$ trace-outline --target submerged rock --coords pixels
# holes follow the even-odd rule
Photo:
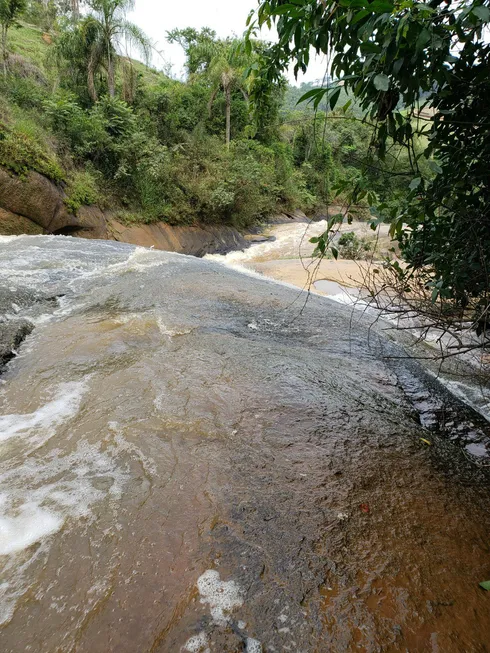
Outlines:
[[[0,394],[0,461],[2,489],[0,544],[5,554],[0,600],[0,650],[7,652],[74,650],[78,652],[274,651],[431,650],[436,642],[440,651],[485,651],[490,605],[478,583],[488,575],[489,472],[471,464],[462,448],[433,431],[430,448],[420,440],[429,437],[383,356],[395,346],[353,318],[349,309],[319,297],[309,297],[289,287],[239,273],[214,262],[115,243],[53,237],[25,237],[0,241],[0,281],[14,289],[21,287],[64,298],[49,319],[39,323],[20,355],[8,364]]]

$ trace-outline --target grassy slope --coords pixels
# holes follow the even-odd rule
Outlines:
[[[55,181],[69,182],[65,190],[70,196],[70,180],[79,175],[83,183],[83,170],[73,171],[71,162],[69,165],[70,170],[63,169],[64,165],[58,154],[59,145],[56,137],[51,131],[43,113],[34,109],[22,108],[8,99],[0,92],[0,135],[2,139],[2,146],[0,150],[0,165],[17,174],[23,174],[30,170],[35,170]],[[23,22],[10,30],[8,40],[9,51],[16,56],[20,56],[28,64],[32,64],[50,84],[55,85],[55,72],[49,64],[49,54],[53,37],[36,26]],[[132,64],[142,78],[142,83],[148,86],[155,85],[168,79],[163,73],[149,68],[139,61],[132,60]],[[140,222],[144,219],[136,213],[133,221]],[[106,204],[103,193],[99,198],[102,205]]]
[[[11,29],[9,33],[9,48],[14,54],[19,54],[40,68],[44,70],[44,64],[49,46],[43,39],[43,31],[39,28],[31,25],[21,24],[21,26]]]
[[[9,48],[12,53],[20,55],[38,67],[44,72],[48,72],[47,61],[47,56],[50,48],[49,41],[52,36],[46,33],[40,28],[36,26],[21,22],[18,27],[12,29],[9,33]],[[142,74],[144,83],[153,84],[168,78],[163,73],[148,67],[136,60],[132,60],[132,63],[137,72]]]

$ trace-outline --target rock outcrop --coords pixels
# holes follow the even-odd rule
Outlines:
[[[244,237],[233,227],[222,225],[172,226],[162,222],[146,225],[138,225],[126,226],[113,219],[108,221],[110,238],[119,241],[174,252],[193,255],[201,257],[209,253],[225,253],[232,250],[245,248],[248,244]]]
[[[82,207],[77,214],[70,213],[65,204],[65,195],[59,187],[45,177],[35,172],[30,172],[24,177],[13,176],[0,167],[0,208],[10,213],[10,224],[12,214],[20,216],[18,233],[25,233],[26,219],[35,224],[46,234],[65,234],[76,233],[76,235],[95,238],[105,238],[107,234],[107,228],[103,214],[92,207]],[[6,221],[5,216],[0,215],[0,230],[4,233],[3,225]]]
[[[233,249],[245,248],[248,244],[239,231],[229,226],[221,225],[171,226],[162,222],[151,224],[124,225],[112,216],[105,213],[95,206],[82,206],[75,215],[69,211],[65,203],[66,196],[61,188],[43,176],[35,172],[31,172],[24,177],[13,176],[0,167],[0,234],[7,235],[32,234],[45,234],[68,235],[92,239],[109,239],[169,251],[200,256],[210,253],[225,253]]]

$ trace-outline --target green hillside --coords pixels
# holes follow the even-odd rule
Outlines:
[[[321,213],[342,186],[360,182],[388,200],[404,190],[403,178],[374,175],[363,163],[373,133],[358,118],[358,108],[336,114],[312,111],[311,106],[296,102],[306,89],[288,88],[283,79],[262,90],[260,105],[250,100],[253,78],[245,74],[260,63],[263,47],[258,41],[247,53],[237,39],[218,39],[210,29],[176,31],[170,36],[184,48],[189,76],[187,82],[175,81],[137,61],[118,57],[116,46],[109,43],[109,59],[100,45],[100,18],[95,11],[75,22],[60,13],[49,30],[22,20],[8,31],[8,72],[0,82],[0,165],[19,176],[33,169],[61,185],[67,195],[66,204],[75,213],[83,204],[95,204],[104,209],[111,209],[124,222],[166,221],[172,224],[223,223],[244,227],[278,212],[300,208],[311,215]],[[144,52],[146,37],[135,28]],[[111,91],[111,65],[114,70],[114,83]],[[32,0],[26,16],[32,16]]]

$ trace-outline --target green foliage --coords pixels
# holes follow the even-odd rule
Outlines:
[[[8,61],[7,38],[8,32],[11,27],[16,24],[17,20],[26,7],[26,0],[0,0],[0,32],[4,77],[7,73]]]
[[[326,88],[312,89],[303,96],[317,107],[324,101],[333,109],[343,86],[374,123],[374,134],[371,142],[381,161],[385,161],[393,144],[404,149],[408,157],[409,188],[393,202],[382,202],[372,209],[379,218],[392,221],[392,235],[398,240],[408,265],[404,272],[409,290],[412,271],[433,291],[433,301],[440,299],[469,310],[477,333],[486,331],[490,284],[488,272],[490,264],[490,186],[487,175],[490,158],[489,106],[490,86],[490,45],[484,35],[490,21],[490,3],[486,0],[466,0],[456,3],[434,0],[428,3],[412,0],[396,3],[392,0],[295,0],[294,4],[285,4],[280,0],[262,1],[251,30],[272,20],[277,24],[279,39],[270,49],[260,73],[266,80],[274,80],[291,60],[295,60],[295,72],[306,71],[312,48],[331,57],[331,75],[339,81]],[[364,177],[353,185],[351,202],[368,193]],[[419,113],[427,107],[433,115],[425,117]],[[425,153],[420,152],[420,144],[425,141]],[[423,157],[432,157],[427,166]]]
[[[0,24],[6,29],[8,29],[15,24],[20,15],[26,7],[26,0],[0,0]]]
[[[350,232],[344,232],[338,240],[338,250],[341,258],[352,260],[356,260],[365,258],[367,253],[371,251],[372,247],[371,243],[365,238],[360,238],[352,231]]]
[[[251,114],[248,99],[249,82],[244,77],[247,66],[254,76],[268,46],[255,40],[249,52],[238,40],[218,40],[210,30],[182,30],[172,35],[186,50],[190,80],[184,83],[144,69],[141,63],[116,61],[115,97],[110,97],[105,59],[90,63],[94,48],[99,41],[100,12],[74,21],[57,14],[57,31],[51,46],[43,40],[41,30],[27,26],[15,31],[15,48],[23,68],[13,68],[4,84],[0,78],[0,96],[5,102],[5,113],[0,102],[0,117],[12,132],[22,136],[24,146],[43,151],[50,161],[60,162],[68,173],[47,172],[51,178],[66,179],[67,206],[74,212],[83,204],[95,203],[115,209],[125,223],[165,221],[173,224],[214,223],[249,225],[276,212],[298,208],[319,213],[331,199],[333,186],[362,178],[363,172],[357,159],[365,154],[373,130],[354,119],[329,121],[307,109],[284,105],[284,94],[290,94],[283,79],[263,85],[261,110]],[[30,167],[41,171],[39,157],[16,156],[8,168],[23,173]],[[225,144],[227,96],[223,73],[229,90],[230,138],[229,149]],[[388,187],[375,173],[364,182]],[[93,94],[89,92],[89,69],[92,65]],[[34,59],[39,71],[26,72]],[[125,93],[125,82],[131,86],[131,92]],[[132,70],[125,79],[126,65]]]
[[[13,129],[0,122],[0,165],[17,174],[22,175],[27,173],[31,170],[38,172],[55,181],[60,181],[64,178],[64,174],[59,164],[54,157],[51,156],[44,146],[32,137],[32,133],[28,133],[21,128]]]
[[[194,75],[204,70],[209,67],[216,51],[216,32],[206,27],[198,31],[193,28],[175,29],[167,33],[167,39],[169,43],[178,43],[184,50],[186,57],[186,67],[189,75]]]
[[[81,206],[86,205],[96,204],[99,198],[99,192],[97,182],[93,174],[87,169],[74,171],[69,174],[65,190],[66,196],[65,203],[71,212],[75,214]]]

